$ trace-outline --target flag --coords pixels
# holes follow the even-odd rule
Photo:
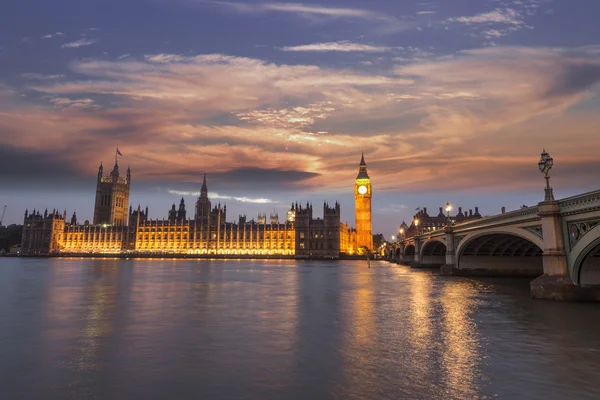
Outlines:
[[[122,154],[119,150],[117,146],[116,153],[117,155],[122,156]]]
[[[421,209],[421,207],[419,207],[414,210],[416,211],[420,211]]]

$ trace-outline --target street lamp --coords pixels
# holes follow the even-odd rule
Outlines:
[[[404,237],[404,228],[400,228],[399,233],[399,239],[403,239]]]
[[[450,226],[450,213],[452,209],[452,205],[448,202],[447,201],[445,208],[447,215],[447,225]]]
[[[418,230],[419,222],[420,222],[418,218],[415,218],[414,220],[414,224],[416,228],[416,233],[418,236],[419,232],[419,228]]]
[[[545,194],[545,201],[554,201],[553,191],[550,185],[549,180],[550,178],[549,173],[553,166],[553,159],[544,149],[541,154],[541,158],[539,162],[538,161],[538,166],[541,172],[545,174],[546,183]]]

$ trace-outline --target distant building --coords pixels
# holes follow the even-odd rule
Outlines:
[[[304,207],[295,202],[287,213],[285,222],[280,223],[278,213],[270,213],[268,221],[266,213],[259,214],[256,221],[247,221],[246,215],[240,215],[237,223],[227,221],[227,207],[219,203],[213,207],[209,198],[205,174],[196,204],[193,218],[188,218],[183,197],[178,208],[173,204],[167,215],[167,219],[150,219],[147,206],[143,211],[140,205],[135,210],[128,204],[131,179],[131,171],[129,167],[125,178],[120,177],[117,161],[109,176],[104,177],[102,163],[98,171],[93,223],[78,224],[75,212],[68,224],[65,213],[59,214],[55,209],[52,213],[35,211],[31,214],[25,213],[21,254],[26,255],[75,254],[150,254],[249,255],[285,255],[300,258],[337,258],[344,254],[353,255],[361,245],[372,249],[371,216],[371,182],[362,156],[355,185],[356,212],[357,230],[350,228],[348,224],[340,221],[340,206],[337,201],[332,207],[325,201],[322,217],[313,217],[313,205],[308,203]]]
[[[428,214],[426,206],[417,212],[414,216],[410,226],[403,221],[400,227],[400,229],[404,231],[403,236],[408,237],[415,235],[418,231],[420,234],[441,229],[447,226],[449,219],[451,224],[455,224],[477,219],[482,218],[479,212],[478,207],[474,207],[475,212],[471,209],[467,212],[463,213],[462,207],[458,207],[458,212],[456,215],[448,217],[444,212],[443,206],[439,208],[439,213],[434,216]],[[418,226],[414,223],[418,220],[419,221]],[[399,237],[403,235],[400,232]]]

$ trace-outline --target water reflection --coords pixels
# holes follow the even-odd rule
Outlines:
[[[441,294],[441,300],[443,316],[443,328],[441,333],[443,344],[443,359],[442,364],[444,379],[444,384],[447,388],[447,394],[453,398],[477,398],[477,391],[476,383],[481,381],[478,363],[481,359],[479,352],[479,342],[475,324],[471,316],[473,314],[475,305],[473,297],[473,287],[465,282],[455,284],[444,285]]]
[[[531,301],[526,283],[493,281],[486,283],[460,278],[442,278],[432,273],[375,262],[370,269],[362,262],[227,261],[10,259],[0,267],[0,355],[0,392],[4,398],[72,398],[149,399],[174,398],[297,399],[464,399],[493,398],[596,399],[600,380],[600,308],[595,305],[567,304]]]
[[[84,326],[78,335],[79,339],[77,348],[73,357],[69,362],[69,367],[75,372],[73,379],[69,385],[74,395],[90,397],[97,396],[101,390],[98,386],[98,378],[97,374],[103,367],[108,336],[114,330],[116,302],[116,295],[115,278],[117,274],[116,261],[94,266],[91,286],[87,287],[89,293],[84,301],[88,304],[84,310],[83,320]]]

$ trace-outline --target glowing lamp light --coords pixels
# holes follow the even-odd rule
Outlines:
[[[452,205],[451,204],[447,202],[445,208],[446,211],[449,216],[452,209]]]

